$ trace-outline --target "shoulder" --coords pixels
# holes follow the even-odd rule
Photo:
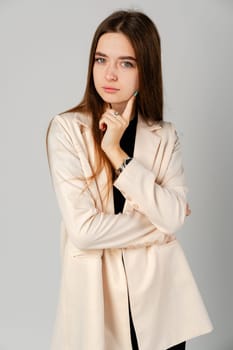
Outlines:
[[[58,142],[63,142],[67,143],[72,144],[79,142],[78,140],[82,139],[83,132],[86,128],[90,128],[92,120],[91,117],[81,113],[75,112],[66,112],[64,113],[58,114],[54,116],[50,119],[49,124],[47,128],[46,137],[47,143],[57,142],[57,140],[61,140]]]
[[[138,122],[140,127],[148,129],[152,131],[156,131],[160,133],[169,133],[174,131],[175,129],[175,125],[170,121],[163,120],[153,121],[145,121],[141,115],[140,113],[139,116]]]
[[[176,126],[173,122],[169,121],[161,120],[163,121],[156,122],[159,124],[160,128],[158,128],[157,132],[163,137],[168,139],[175,140],[178,138],[178,134]]]
[[[176,128],[174,123],[170,121],[167,121],[163,120],[159,122],[163,130],[170,132],[172,131],[174,132]]]
[[[91,126],[92,121],[91,116],[86,115],[82,113],[76,112],[64,112],[66,113],[57,114],[50,119],[49,124],[47,130],[47,134],[51,134],[59,132],[60,133],[62,132],[67,134],[71,136],[73,134],[78,132],[82,133],[83,128],[90,128]]]
[[[90,116],[83,113],[77,112],[66,112],[64,113],[58,114],[52,117],[49,124],[53,124],[56,125],[58,124],[62,126],[67,129],[79,126],[79,127],[83,126],[90,127],[91,125],[91,121],[92,121]]]
[[[162,120],[164,121],[159,121],[159,123],[161,127],[157,130],[156,131],[157,137],[158,135],[161,139],[161,144],[163,144],[167,149],[171,149],[172,150],[180,146],[180,141],[179,134],[177,130],[177,128],[174,122],[168,121],[166,121]]]

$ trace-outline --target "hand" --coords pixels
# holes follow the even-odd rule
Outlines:
[[[101,143],[101,147],[108,157],[111,158],[113,154],[118,152],[121,150],[120,145],[120,141],[124,132],[129,124],[135,98],[134,94],[128,101],[124,110],[122,114],[114,114],[115,111],[108,107],[101,117],[99,124],[99,128],[105,132]]]
[[[135,98],[134,94],[128,101],[124,110],[122,114],[114,114],[115,111],[109,107],[103,114],[99,122],[99,128],[105,132],[101,143],[101,147],[104,152],[109,159],[115,169],[119,168],[123,162],[128,156],[122,149],[120,146],[120,141],[124,132],[129,124],[130,118],[132,114],[133,106]]]
[[[189,205],[187,202],[186,209],[186,216],[189,216],[191,213],[191,211],[189,207]]]

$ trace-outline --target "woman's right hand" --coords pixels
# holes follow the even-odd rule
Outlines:
[[[189,216],[191,213],[191,211],[189,207],[189,205],[187,202],[186,207],[186,216]]]

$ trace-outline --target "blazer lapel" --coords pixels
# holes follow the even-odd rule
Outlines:
[[[95,158],[95,153],[94,140],[92,135],[91,124],[91,119],[83,118],[82,114],[80,114],[77,119],[77,123],[81,125],[80,126],[81,136],[79,140],[79,144],[82,150],[79,155],[85,177],[87,178],[93,175],[94,170]],[[89,191],[93,194],[93,198],[95,202],[96,207],[100,209],[100,210],[104,210],[105,205],[103,200],[104,198],[105,185],[107,182],[107,177],[106,170],[102,169],[101,173],[98,177],[98,181],[94,180],[89,183]]]
[[[109,193],[109,197],[107,197],[107,187],[108,179],[106,170],[103,167],[97,178],[90,183],[90,188],[93,192],[97,207],[107,213],[110,213],[114,212],[113,192],[112,188]],[[85,143],[86,151],[87,151],[85,156],[86,160],[86,169],[89,176],[93,174],[94,170],[95,158],[95,153],[94,140],[92,135],[92,131],[90,127],[86,127],[83,132],[83,142]]]
[[[162,128],[160,122],[155,123],[149,126],[142,118],[139,114],[136,134],[134,152],[134,157],[148,169],[152,169],[154,165],[161,140],[161,136],[156,131]]]
[[[155,162],[157,158],[159,152],[161,140],[161,136],[158,131],[162,128],[162,123],[158,122],[151,124],[153,125],[148,125],[142,118],[139,113],[136,133],[134,151],[133,157],[137,160],[142,164],[149,170],[153,169],[155,166]],[[127,211],[132,209],[131,205],[126,198],[123,209],[123,213]]]

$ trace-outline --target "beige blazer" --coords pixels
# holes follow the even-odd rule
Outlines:
[[[132,315],[140,350],[164,350],[183,341],[212,331],[213,327],[199,291],[181,246],[174,234],[184,225],[188,189],[185,182],[179,138],[172,122],[161,121],[149,126],[139,116],[136,134],[134,157],[117,179],[114,184],[126,198],[123,213],[114,215],[113,190],[108,201],[105,195],[106,173],[104,169],[98,178],[87,186],[79,177],[87,177],[93,173],[94,157],[94,145],[91,130],[91,119],[78,113],[66,113],[52,118],[49,126],[48,139],[48,157],[52,181],[61,213],[61,270],[60,291],[51,344],[51,350],[131,350],[131,345],[128,306],[128,292],[130,300]]]

